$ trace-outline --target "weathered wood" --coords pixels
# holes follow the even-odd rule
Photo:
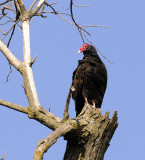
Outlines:
[[[99,109],[92,109],[90,105],[86,104],[80,114],[76,119],[78,124],[78,130],[72,133],[68,133],[64,138],[68,141],[65,154],[63,160],[103,160],[104,156],[105,153],[109,145],[109,143],[118,125],[117,118],[117,112],[115,111],[111,119],[107,118],[109,117],[109,112],[105,112],[107,113],[105,115],[101,115],[101,110]]]
[[[39,141],[38,145],[37,146],[33,156],[33,160],[39,160],[43,159],[44,153],[47,152],[48,149],[55,143],[56,143],[57,139],[62,136],[66,134],[67,132],[71,132],[70,131],[75,129],[76,127],[76,123],[75,120],[73,124],[71,123],[65,123],[58,128],[47,137],[44,139]]]

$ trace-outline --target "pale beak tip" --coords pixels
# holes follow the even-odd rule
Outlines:
[[[82,52],[79,50],[78,53],[79,54]]]

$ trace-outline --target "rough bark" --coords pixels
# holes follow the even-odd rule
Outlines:
[[[101,110],[99,109],[93,109],[88,105],[86,104],[83,110],[80,114],[76,119],[78,124],[78,129],[69,133],[65,136],[65,138],[68,142],[67,143],[66,152],[65,152],[63,160],[103,160],[104,156],[105,153],[109,145],[109,143],[118,125],[117,118],[117,112],[115,111],[111,119],[109,119],[109,112],[105,112],[107,113],[105,115],[101,115]]]

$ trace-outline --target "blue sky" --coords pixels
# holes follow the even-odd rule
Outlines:
[[[145,39],[145,1],[141,0],[140,1],[122,0],[117,1],[113,0],[107,1],[102,0],[92,1],[83,0],[78,2],[74,1],[75,4],[92,4],[91,8],[74,8],[74,16],[79,24],[84,25],[94,24],[111,26],[111,29],[97,28],[87,28],[92,35],[90,39],[103,53],[109,59],[115,63],[111,64],[107,61],[99,54],[106,66],[108,71],[108,82],[107,89],[102,107],[102,114],[109,110],[111,117],[114,111],[118,111],[118,119],[119,125],[110,143],[110,146],[105,155],[105,160],[140,159],[144,159],[145,137],[145,128],[144,124],[145,120],[145,71],[145,47],[144,43]],[[75,28],[55,15],[48,14],[47,20],[35,17],[31,27],[31,48],[32,58],[36,55],[38,56],[33,68],[36,86],[41,105],[54,114],[62,118],[65,103],[72,77],[72,73],[77,66],[79,59],[82,59],[83,55],[78,55],[77,52],[82,45],[82,41],[78,32]],[[6,150],[7,151],[6,160],[31,160],[38,141],[49,135],[52,131],[34,120],[30,120],[26,115],[0,106],[0,125],[1,129],[0,140],[0,158]],[[0,98],[12,102],[25,106],[28,105],[22,86],[23,83],[21,75],[13,68],[13,72],[8,83],[5,83],[6,78],[9,71],[9,67],[7,61],[1,53],[0,56]],[[50,159],[57,160],[62,159],[66,146],[66,142],[61,137],[54,146],[45,154],[44,159]],[[18,28],[10,46],[11,51],[22,61],[23,60],[22,39],[22,35]],[[63,0],[55,7],[64,13],[62,7],[69,8],[69,3]],[[72,99],[69,112],[71,117],[75,117],[74,103]],[[24,3],[28,7],[27,1],[25,0]]]

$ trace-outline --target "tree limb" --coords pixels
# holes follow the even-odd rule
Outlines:
[[[6,152],[5,152],[1,159],[2,160],[4,160],[6,155]]]
[[[28,114],[28,108],[20,105],[18,105],[14,103],[3,100],[0,99],[0,105],[2,105],[11,109],[13,109],[20,112]]]
[[[23,76],[25,92],[29,102],[29,107],[33,107],[39,109],[40,109],[40,104],[37,93],[34,80],[33,72],[31,66],[31,59],[30,42],[30,37],[29,24],[29,20],[27,20],[22,22],[23,36],[23,46],[24,60],[24,64],[20,70]]]
[[[7,0],[7,1],[0,3],[0,6],[5,4],[13,0]]]
[[[17,0],[17,2],[18,2],[21,14],[23,15],[26,10],[22,0]]]
[[[21,63],[11,52],[0,39],[0,50],[12,65],[18,70],[20,65],[21,65]]]
[[[71,97],[72,91],[72,90],[75,88],[71,86],[69,90],[69,92],[67,98],[65,107],[63,115],[63,120],[65,120],[69,118],[69,112],[68,114],[69,105]]]
[[[34,9],[30,12],[31,14],[30,13],[31,16],[29,17],[33,17],[39,10],[43,4],[44,4],[45,0],[40,0]]]
[[[28,10],[29,13],[34,6],[38,0],[34,0]]]
[[[97,25],[87,25],[83,26],[79,26],[82,28],[87,27],[99,27],[110,28],[110,26]]]
[[[45,152],[47,152],[48,149],[55,143],[56,143],[57,139],[62,136],[63,136],[67,133],[73,130],[74,129],[76,129],[77,125],[77,124],[75,121],[73,124],[69,123],[65,123],[63,124],[53,132],[47,137],[44,139],[39,141],[36,149],[33,156],[33,160],[39,160],[43,159],[43,156]]]
[[[19,105],[18,105],[14,103],[10,102],[0,99],[0,105],[1,105],[14,110],[27,114],[28,114],[29,118],[36,120],[41,123],[48,127],[49,128],[53,130],[54,130],[60,127],[62,124],[63,123],[61,118],[58,117],[47,111],[43,108],[42,107],[41,111],[31,110],[29,108]],[[75,122],[73,121],[73,120],[69,122],[71,123]]]
[[[11,30],[11,29],[15,27],[15,26],[20,20],[19,18],[10,28],[4,35],[5,36],[1,39],[3,40],[8,34]]]

